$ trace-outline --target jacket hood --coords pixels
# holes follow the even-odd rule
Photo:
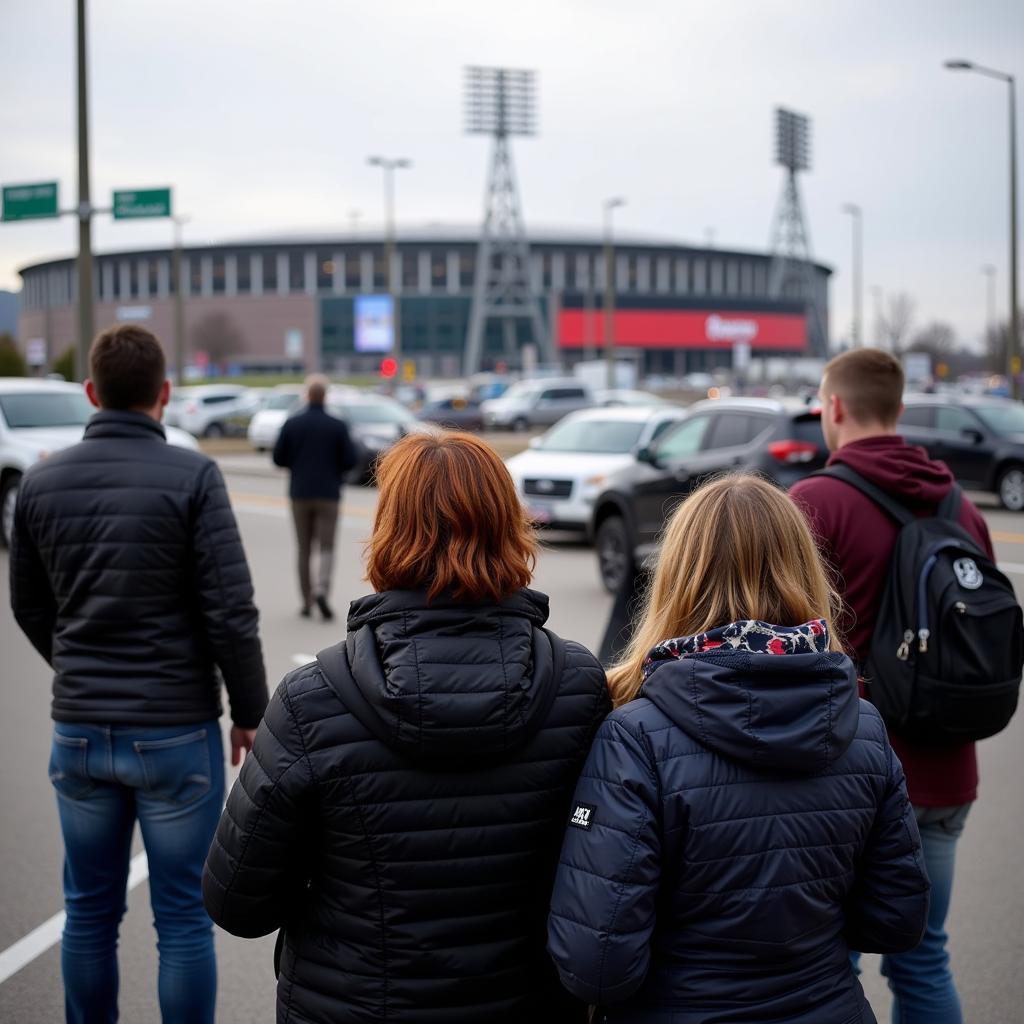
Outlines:
[[[886,435],[866,439],[843,446],[831,456],[827,465],[844,464],[910,507],[931,508],[941,503],[953,485],[954,478],[946,466],[929,458],[925,449],[907,444],[901,437]]]
[[[328,681],[356,717],[382,741],[411,758],[450,762],[470,770],[483,759],[496,760],[525,743],[541,724],[556,693],[551,643],[542,627],[548,616],[548,598],[525,588],[498,603],[472,604],[443,596],[429,604],[423,591],[386,591],[351,603],[346,641],[317,655]]]
[[[776,655],[724,648],[655,664],[641,692],[683,731],[717,753],[764,771],[810,775],[821,771],[843,755],[854,739],[859,721],[859,702],[855,666],[846,655],[831,652]]]

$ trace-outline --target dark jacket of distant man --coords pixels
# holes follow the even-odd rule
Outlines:
[[[289,469],[291,473],[289,494],[292,500],[317,499],[338,502],[340,498],[344,475],[358,464],[359,453],[344,422],[328,413],[323,403],[311,403],[302,411],[284,422],[273,452],[273,460],[276,465]]]

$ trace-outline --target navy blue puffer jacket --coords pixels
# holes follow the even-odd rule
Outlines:
[[[848,961],[849,950],[893,952],[914,948],[924,931],[929,888],[902,772],[877,711],[857,696],[855,672],[848,657],[831,653],[777,655],[721,649],[655,665],[640,698],[612,712],[600,729],[579,783],[554,890],[548,948],[569,991],[602,1008],[596,1019],[621,1024],[850,1024],[876,1021]]]

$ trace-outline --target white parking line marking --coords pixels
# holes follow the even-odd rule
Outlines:
[[[36,928],[0,954],[0,985],[60,941],[66,915],[62,910]],[[148,878],[148,863],[145,851],[131,859],[127,887],[129,892]]]
[[[291,659],[293,664],[298,667],[308,664],[315,660],[315,655],[303,653],[302,652],[293,654]]]

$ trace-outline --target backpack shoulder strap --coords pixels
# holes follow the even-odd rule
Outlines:
[[[962,489],[959,484],[955,483],[940,504],[936,512],[936,517],[941,519],[948,520],[955,522],[959,520],[962,502]]]
[[[880,488],[873,484],[847,465],[841,463],[829,466],[812,475],[830,477],[841,480],[859,491],[871,500],[903,527],[915,521],[915,516],[901,504]]]

